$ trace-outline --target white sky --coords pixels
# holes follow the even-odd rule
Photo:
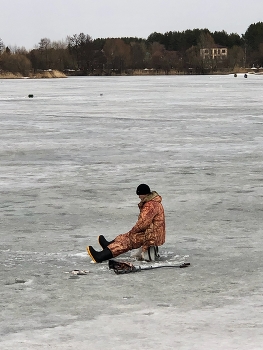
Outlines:
[[[94,39],[101,37],[120,37],[129,36],[146,38],[154,32],[180,31],[197,28],[208,28],[211,32],[224,30],[228,33],[244,34],[250,24],[263,21],[263,0],[251,0],[247,2],[239,0],[8,0],[0,0],[0,37],[6,46],[23,46],[30,50],[38,44],[41,38],[48,38],[52,41],[64,40],[69,35],[83,33],[88,34]]]

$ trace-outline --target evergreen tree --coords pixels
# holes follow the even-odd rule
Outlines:
[[[250,25],[245,33],[244,38],[246,42],[246,45],[251,49],[256,51],[259,50],[259,46],[262,42],[263,44],[263,22],[258,22],[254,24],[252,24]]]

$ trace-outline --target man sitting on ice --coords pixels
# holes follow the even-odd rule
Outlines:
[[[102,251],[98,252],[91,246],[87,246],[87,251],[94,262],[99,263],[117,256],[133,249],[141,248],[141,253],[142,259],[149,260],[154,260],[155,256],[158,256],[158,246],[163,245],[165,241],[165,216],[162,204],[162,197],[157,192],[151,191],[149,186],[145,184],[140,184],[137,188],[136,193],[139,197],[141,201],[138,205],[140,212],[137,222],[129,232],[118,235],[113,241],[107,241],[103,235],[98,236],[99,243],[103,249]]]

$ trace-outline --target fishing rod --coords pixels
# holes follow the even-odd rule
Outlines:
[[[150,270],[160,268],[184,268],[190,266],[190,262],[185,262],[180,264],[172,265],[168,265],[148,266],[135,266],[131,263],[127,262],[122,262],[115,260],[111,259],[110,261],[109,259],[109,269],[113,269],[116,274],[125,274],[129,273],[140,272],[146,270]]]

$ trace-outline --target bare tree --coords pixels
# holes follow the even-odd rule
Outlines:
[[[44,65],[43,63],[42,69],[46,69],[50,68],[48,60],[49,62],[48,52],[51,47],[51,43],[50,39],[46,38],[42,38],[39,43],[39,45],[38,47],[40,52],[43,59]]]
[[[25,56],[21,54],[14,54],[6,53],[6,52],[1,55],[1,58],[3,70],[14,73],[20,73],[25,76],[28,76],[29,73],[31,68],[31,63],[29,59]]]
[[[107,62],[108,68],[113,68],[111,69],[117,70],[121,73],[123,69],[127,68],[129,65],[131,61],[131,48],[129,44],[125,44],[125,43],[122,39],[118,38],[114,39],[107,39],[103,48],[103,52],[104,51],[107,58]]]
[[[162,69],[162,66],[165,53],[165,46],[157,42],[153,42],[151,45],[151,67],[157,69]]]
[[[90,71],[94,70],[93,69],[92,65],[94,53],[93,46],[93,42],[92,38],[88,35],[83,34],[85,33],[80,33],[79,35],[75,34],[72,37],[68,36],[67,38],[69,51],[73,56],[75,58],[77,67],[86,74]]]
[[[21,54],[25,55],[29,53],[28,52],[25,47],[21,46],[23,47],[19,47],[15,45],[16,46],[9,46],[10,52],[13,54]]]
[[[185,58],[184,67],[190,74],[193,70],[195,73],[199,73],[202,72],[203,69],[202,58],[200,54],[200,51],[199,46],[192,46],[192,47],[187,50],[186,49]]]
[[[243,48],[235,45],[230,49],[228,51],[228,66],[232,68],[235,68],[242,67],[244,62],[244,52]]]
[[[1,38],[0,39],[0,54],[3,52],[4,48],[4,44]]]
[[[60,50],[61,49],[67,49],[68,44],[67,41],[63,40],[59,40],[61,41],[55,41],[51,42],[51,47],[56,50],[56,49]]]
[[[39,49],[42,50],[46,50],[50,48],[51,48],[51,43],[50,39],[46,38],[42,38],[39,43],[38,46],[39,44]]]

